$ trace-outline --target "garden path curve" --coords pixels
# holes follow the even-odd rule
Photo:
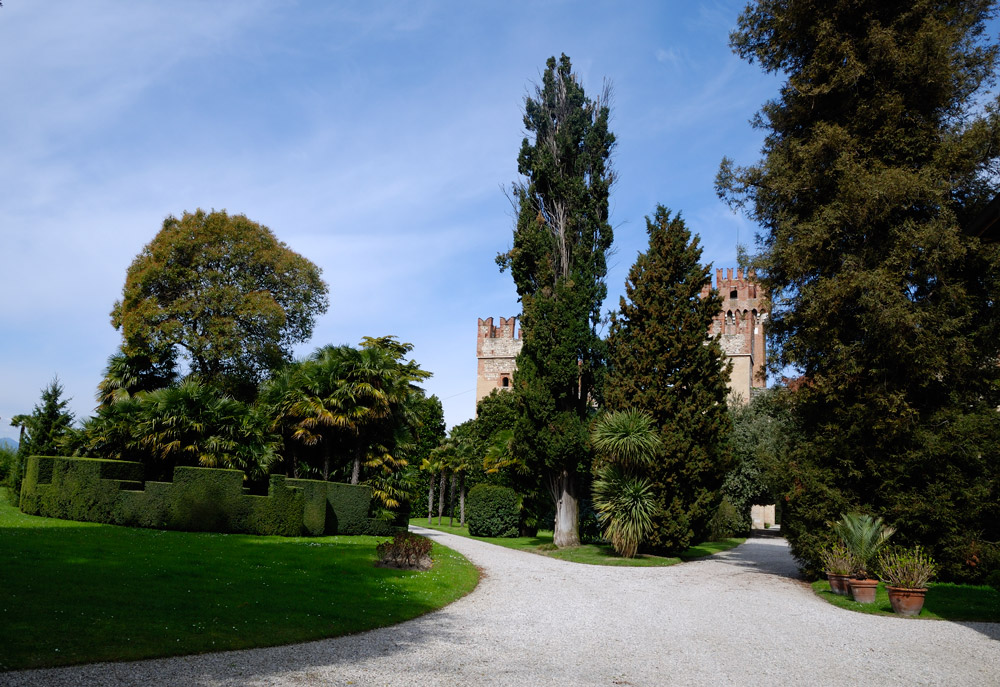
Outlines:
[[[785,540],[773,537],[754,538],[736,549],[701,560],[667,568],[629,568],[580,565],[429,530],[413,528],[465,554],[485,573],[476,591],[441,610],[396,626],[347,637],[289,646],[139,662],[0,674],[0,685],[210,685],[214,686],[397,685],[620,685],[1000,685],[1000,624],[923,621],[858,614],[827,605],[798,579]]]

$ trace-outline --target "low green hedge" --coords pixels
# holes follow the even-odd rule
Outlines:
[[[291,536],[316,536],[338,534],[391,534],[392,525],[369,517],[371,490],[363,486],[271,476],[267,496],[246,495],[243,488],[244,474],[238,470],[185,467],[175,468],[172,482],[143,482],[143,466],[139,463],[98,459],[33,456],[29,459],[21,494],[21,508],[25,513],[57,518],[153,528]]]
[[[466,509],[466,520],[470,535],[481,537],[518,537],[519,505],[517,494],[511,488],[487,484],[480,484],[473,487],[467,496]]]

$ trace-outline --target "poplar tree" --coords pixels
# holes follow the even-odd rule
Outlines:
[[[746,168],[724,161],[717,181],[721,196],[745,209],[761,228],[754,264],[773,301],[769,332],[777,365],[798,368],[805,381],[792,396],[795,420],[803,435],[791,450],[782,526],[806,571],[818,572],[820,550],[828,536],[825,523],[852,509],[873,511],[898,528],[900,543],[922,543],[943,565],[943,578],[973,575],[966,563],[980,540],[1000,540],[997,466],[1000,462],[996,409],[1000,401],[1000,320],[996,295],[1000,290],[1000,250],[969,229],[996,192],[1000,129],[996,98],[985,92],[994,80],[998,46],[983,37],[994,4],[980,0],[938,2],[869,0],[829,2],[761,0],[747,6],[730,41],[739,56],[787,78],[778,96],[764,105],[755,125],[766,133],[762,160]]]
[[[652,219],[646,218],[649,245],[630,270],[618,312],[613,314],[608,343],[608,374],[605,387],[605,404],[612,410],[641,409],[653,417],[662,439],[653,462],[641,470],[650,481],[658,508],[644,546],[658,555],[685,550],[692,541],[700,541],[721,500],[720,488],[729,465],[726,437],[731,425],[726,406],[728,367],[717,337],[706,340],[711,323],[722,307],[721,296],[712,288],[709,267],[701,263],[702,252],[698,238],[691,235],[682,218],[659,205]]]
[[[525,178],[512,189],[517,215],[512,249],[497,258],[502,269],[510,268],[522,304],[521,329],[524,341],[513,382],[518,406],[513,445],[514,454],[548,487],[555,503],[554,543],[560,547],[579,545],[579,500],[592,459],[587,426],[596,378],[604,363],[603,344],[596,331],[605,294],[606,254],[614,236],[608,220],[608,197],[613,178],[609,160],[615,139],[608,129],[610,88],[606,85],[597,101],[588,97],[573,71],[569,57],[549,58],[541,84],[525,102],[524,125],[531,138],[524,138],[518,159],[518,172]]]

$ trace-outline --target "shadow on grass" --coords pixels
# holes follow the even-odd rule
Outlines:
[[[137,529],[25,516],[6,504],[0,504],[0,648],[0,671],[101,661],[122,661],[294,643],[355,633],[420,616],[470,592],[478,578],[475,568],[457,553],[435,546],[435,568],[425,573],[374,568],[376,537],[281,538]]]

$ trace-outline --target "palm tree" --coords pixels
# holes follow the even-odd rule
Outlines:
[[[443,473],[445,467],[440,455],[432,451],[430,455],[422,461],[420,469],[428,473],[428,525],[432,525],[433,499],[435,482],[434,477],[439,473]]]
[[[829,524],[835,532],[840,537],[853,558],[856,567],[855,572],[856,576],[861,579],[868,579],[868,568],[891,536],[895,532],[895,528],[885,525],[882,518],[865,514],[853,513],[842,514],[840,520]]]
[[[661,442],[652,417],[640,410],[627,410],[606,413],[597,420],[590,436],[598,455],[597,476],[593,486],[593,500],[606,537],[619,555],[628,558],[634,557],[642,540],[650,533],[656,508],[651,483],[637,472],[653,461]]]

